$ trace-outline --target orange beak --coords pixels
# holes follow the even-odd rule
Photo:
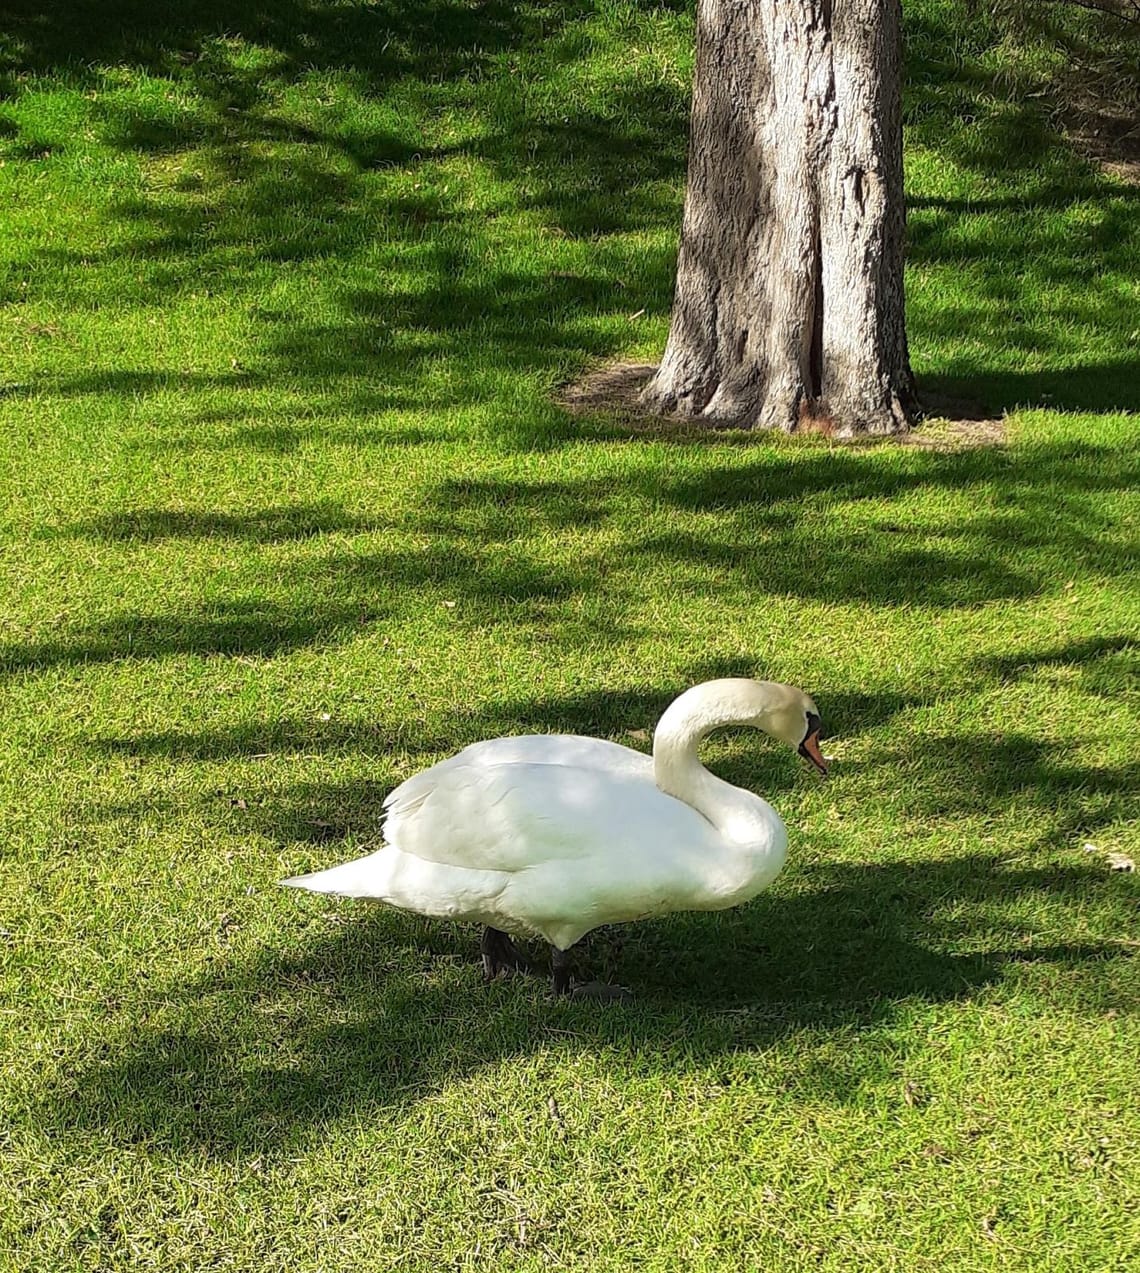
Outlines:
[[[819,729],[809,733],[798,749],[800,755],[812,763],[822,776],[826,776],[828,771],[828,764],[821,752],[819,744]]]

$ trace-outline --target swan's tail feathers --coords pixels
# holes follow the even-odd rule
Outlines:
[[[378,860],[384,851],[380,852],[317,872],[288,878],[281,881],[284,886],[300,888],[319,893],[358,897],[384,898],[386,894],[383,884],[383,875]]]

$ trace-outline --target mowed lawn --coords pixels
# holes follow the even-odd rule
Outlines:
[[[0,1268],[6,1270],[773,1270],[1130,1270],[1140,1262],[1136,874],[1112,868],[1139,856],[1137,482],[1140,472],[1140,202],[1136,189],[1094,172],[1061,143],[987,31],[950,0],[907,4],[911,355],[923,389],[1007,418],[1005,444],[886,446],[630,428],[558,407],[555,387],[609,360],[651,361],[665,343],[684,174],[693,15],[687,3],[341,0],[39,7],[17,0],[0,43],[0,525],[1,529]],[[791,827],[790,863],[775,887],[739,912],[673,918],[630,929],[616,975],[637,993],[631,1006],[553,1002],[542,979],[483,986],[475,931],[277,888],[278,879],[374,848],[383,795],[412,772],[480,737],[534,731],[586,732],[644,748],[666,702],[696,680],[742,673],[797,682],[820,702],[836,763],[826,783],[760,735],[742,731],[709,742],[709,766],[771,799]]]

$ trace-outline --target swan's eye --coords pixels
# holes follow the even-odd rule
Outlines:
[[[806,714],[807,726],[803,741],[804,742],[814,734],[821,738],[823,737],[823,725],[820,716],[815,713],[809,712]]]

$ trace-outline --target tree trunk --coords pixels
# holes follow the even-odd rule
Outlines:
[[[816,428],[842,435],[905,432],[916,408],[906,345],[903,286],[904,215],[900,94],[901,0],[699,0],[689,168],[670,335],[660,368],[641,396],[650,408],[740,427]]]

